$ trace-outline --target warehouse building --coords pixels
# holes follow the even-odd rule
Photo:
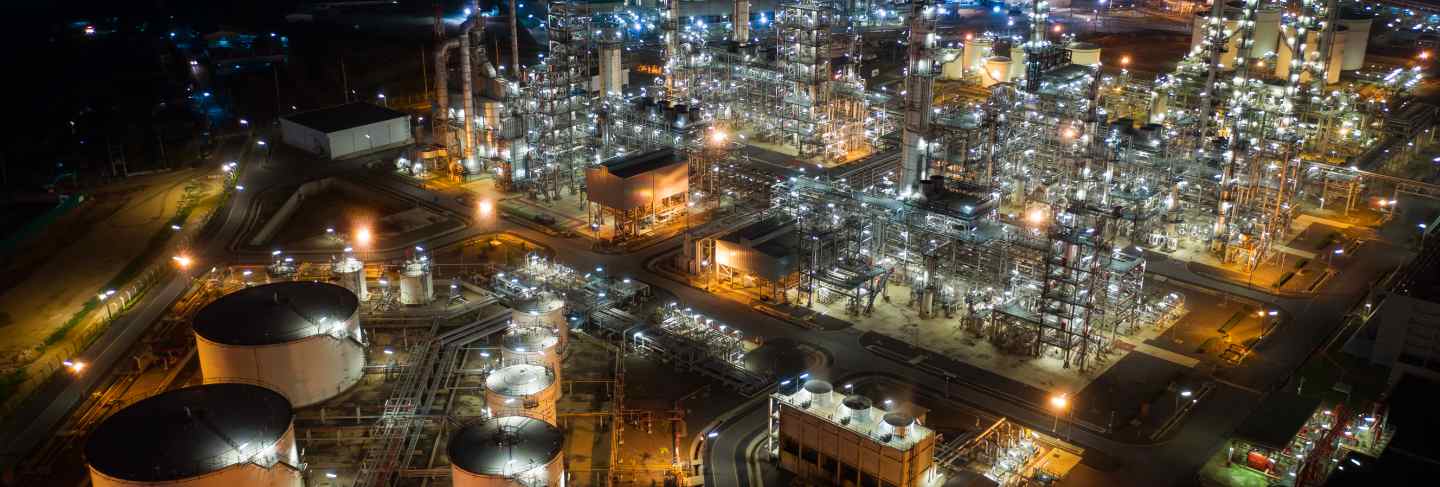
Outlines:
[[[307,152],[334,160],[372,153],[381,150],[409,145],[414,142],[408,114],[368,103],[357,102],[337,106],[293,114],[281,118],[282,139],[287,144]]]

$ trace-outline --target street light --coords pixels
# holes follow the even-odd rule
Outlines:
[[[372,235],[370,229],[367,227],[359,227],[355,233],[355,238],[357,243],[362,246],[368,246],[372,239]]]
[[[1058,432],[1058,427],[1059,415],[1067,409],[1069,405],[1069,400],[1067,394],[1061,393],[1050,397],[1049,402],[1050,405],[1054,411],[1055,420],[1052,428],[1052,432]]]
[[[184,254],[180,254],[173,257],[172,258],[176,263],[182,270],[189,268],[193,262],[193,259],[189,256]]]

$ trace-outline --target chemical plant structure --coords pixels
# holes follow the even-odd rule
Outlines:
[[[686,15],[686,2],[663,0],[653,9],[598,10],[572,0],[547,1],[542,61],[529,67],[487,51],[486,16],[473,2],[457,28],[436,15],[430,133],[395,166],[412,176],[421,165],[462,180],[493,179],[496,191],[572,215],[596,252],[627,253],[674,237],[682,247],[653,266],[698,289],[743,300],[768,313],[845,320],[863,331],[909,334],[909,347],[925,349],[924,336],[957,336],[971,354],[952,358],[1029,385],[1048,384],[1076,394],[1145,337],[1165,332],[1211,300],[1149,273],[1160,260],[1203,263],[1251,278],[1277,272],[1296,251],[1286,245],[1310,215],[1392,214],[1398,195],[1440,198],[1440,186],[1387,174],[1391,159],[1430,136],[1437,110],[1408,96],[1423,76],[1418,66],[1374,74],[1364,63],[1371,20],[1338,1],[1221,1],[1194,16],[1190,48],[1174,70],[1149,79],[1120,66],[1101,65],[1102,51],[1052,24],[1047,0],[1006,2],[1017,21],[1004,31],[968,32],[942,24],[951,7],[932,0],[913,0],[899,13],[874,14],[825,0],[780,0],[769,16],[738,0],[720,24]],[[84,456],[94,485],[377,486],[608,485],[625,480],[687,485],[705,481],[705,435],[683,402],[714,389],[740,399],[767,400],[761,456],[787,471],[822,484],[928,486],[954,480],[1001,485],[1048,485],[1077,464],[1084,450],[1063,438],[1059,411],[1049,432],[1002,417],[976,413],[965,435],[946,439],[920,404],[857,391],[878,386],[776,369],[756,360],[766,343],[637,278],[575,267],[564,256],[535,253],[480,263],[447,262],[444,247],[368,262],[366,253],[348,245],[328,256],[272,254],[267,265],[217,268],[199,277],[166,329],[192,332],[198,371],[186,386],[131,404],[96,424]],[[627,366],[652,364],[705,385],[661,408],[627,403]],[[630,87],[626,59],[648,23],[659,29],[654,84]],[[860,71],[864,61],[900,49],[876,46],[875,38],[904,47],[897,78]],[[131,451],[127,438],[157,433],[174,451]],[[664,454],[649,462],[620,461],[643,440]],[[1234,317],[1273,325],[1277,312],[1246,308]],[[187,382],[180,366],[156,390]],[[1250,352],[1238,343],[1225,351],[1236,364]]]

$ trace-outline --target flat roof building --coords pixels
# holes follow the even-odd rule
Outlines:
[[[282,140],[287,144],[307,152],[333,160],[367,154],[386,149],[405,146],[414,143],[409,114],[367,103],[357,102],[326,108],[297,113],[281,117]]]

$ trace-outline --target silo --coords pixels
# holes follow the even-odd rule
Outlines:
[[[405,305],[423,305],[428,304],[434,300],[433,278],[429,261],[427,257],[421,256],[405,263],[400,274],[400,302]]]
[[[1338,21],[1336,25],[1345,27],[1344,36],[1344,46],[1341,64],[1341,69],[1346,71],[1361,69],[1364,65],[1368,43],[1373,21],[1372,17],[1363,13],[1345,12]],[[1335,34],[1338,38],[1341,33]]]
[[[368,293],[364,265],[362,261],[350,255],[347,255],[340,260],[332,264],[332,277],[339,285],[353,292],[361,302],[368,299]]]
[[[172,487],[302,487],[303,479],[294,438],[292,405],[280,394],[262,387],[245,384],[209,384],[174,390],[141,400],[128,406],[102,421],[86,441],[85,456],[92,485],[96,487],[130,487],[150,485]]]
[[[984,61],[990,54],[993,44],[993,39],[986,37],[981,37],[966,42],[963,48],[962,60],[964,68],[967,70],[984,68]]]
[[[555,374],[557,382],[560,380],[562,360],[558,347],[558,336],[552,328],[540,326],[511,326],[502,337],[502,347],[501,358],[505,363],[520,362],[541,364],[551,368]]]
[[[1009,74],[1011,62],[1010,58],[1002,56],[993,56],[986,59],[984,68],[981,76],[982,86],[987,87],[1000,83],[1004,83],[1009,82],[1010,78]]]
[[[297,408],[325,401],[347,390],[361,379],[366,359],[362,332],[358,319],[359,301],[349,289],[327,283],[292,281],[245,288],[222,297],[203,308],[194,318],[193,325],[202,375],[206,383],[235,382],[263,385],[281,393]]]
[[[447,453],[451,466],[451,484],[455,487],[507,487],[540,486],[556,487],[564,485],[563,434],[558,428],[543,421],[521,416],[499,417],[468,425],[456,431],[449,439]]]
[[[487,376],[485,386],[485,401],[492,416],[526,416],[542,420],[552,424],[556,423],[556,402],[559,396],[559,383],[553,369],[539,363],[508,363],[502,362],[503,366],[493,371]]]
[[[1090,43],[1077,41],[1069,44],[1067,48],[1071,53],[1071,64],[1088,66],[1099,65],[1101,62],[1101,48],[1097,45]]]
[[[559,341],[558,345],[562,351],[568,343],[569,333],[569,328],[564,311],[565,301],[556,295],[542,292],[518,299],[513,303],[512,322],[518,326],[544,326],[556,330]]]

